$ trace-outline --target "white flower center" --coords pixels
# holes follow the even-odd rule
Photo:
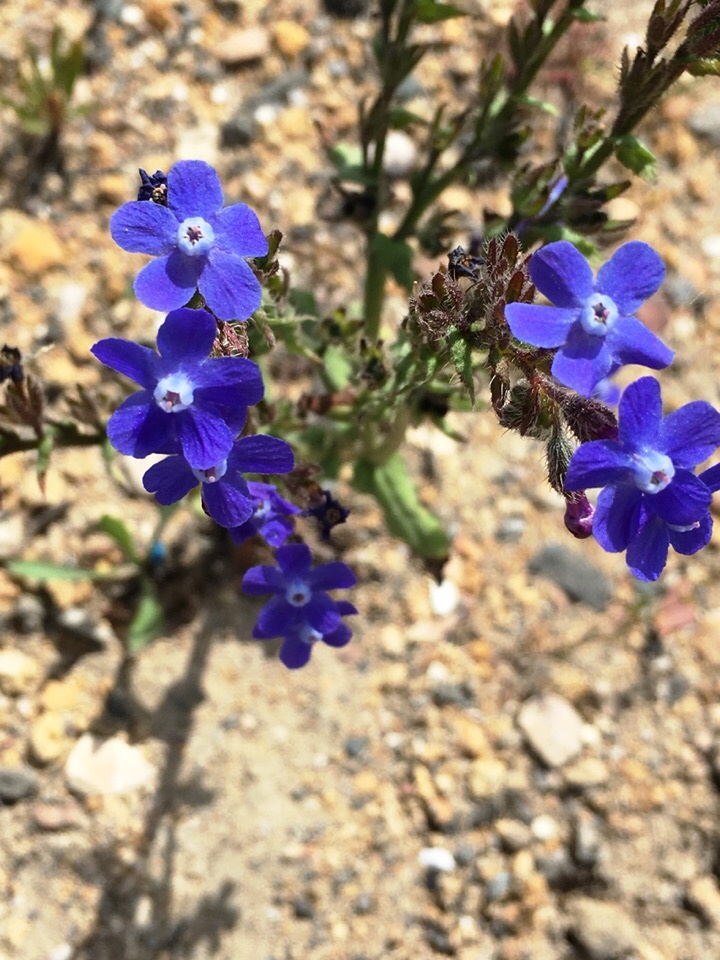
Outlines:
[[[675,469],[671,459],[663,454],[653,450],[632,456],[635,462],[633,478],[636,486],[642,491],[649,494],[655,494],[665,489],[674,477]]]
[[[308,624],[304,624],[299,633],[299,639],[305,643],[310,645],[321,640],[323,635]]]
[[[165,413],[178,413],[188,408],[193,402],[193,395],[194,386],[192,382],[184,373],[177,372],[161,378],[154,391],[153,395],[158,405]]]
[[[580,321],[583,328],[587,333],[597,336],[605,336],[614,325],[618,316],[618,310],[612,299],[602,293],[594,293],[585,302],[580,317]]]
[[[220,480],[225,474],[227,470],[227,459],[221,461],[217,464],[209,468],[203,470],[197,469],[191,469],[197,480],[202,483],[214,483]]]
[[[260,521],[264,521],[266,519],[272,508],[270,501],[268,499],[264,499],[257,504],[254,513],[255,518]]]
[[[178,248],[187,255],[194,257],[207,255],[214,242],[214,231],[208,222],[199,217],[192,217],[184,220],[180,225],[178,231]]]
[[[288,585],[286,589],[286,599],[292,606],[299,607],[306,605],[311,598],[312,592],[304,581],[298,580],[293,580]]]

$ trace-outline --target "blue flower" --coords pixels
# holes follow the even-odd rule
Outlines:
[[[223,192],[215,169],[201,160],[176,162],[167,175],[167,206],[142,200],[128,202],[115,212],[110,221],[111,234],[116,243],[125,250],[157,257],[142,269],[134,284],[136,296],[150,308],[167,311],[185,306],[198,288],[208,307],[219,318],[225,320],[246,320],[261,304],[261,286],[244,257],[265,256],[268,246],[255,213],[243,203],[223,208]]]
[[[254,435],[241,438],[235,442],[229,454],[211,467],[201,470],[192,468],[183,456],[174,455],[156,463],[147,470],[143,478],[143,485],[148,492],[154,493],[159,504],[167,505],[177,502],[198,484],[202,484],[202,500],[207,514],[222,527],[235,528],[249,520],[256,506],[256,502],[243,473],[286,473],[293,469],[294,459],[291,447],[284,440],[262,435]]]
[[[143,388],[126,399],[112,415],[107,426],[108,439],[119,452],[140,458],[152,453],[181,453],[193,469],[207,470],[227,457],[235,439],[245,423],[247,407],[258,402],[263,397],[263,383],[259,366],[242,357],[209,357],[216,334],[216,321],[207,311],[184,308],[170,313],[159,329],[157,342],[160,354],[131,341],[115,338],[100,340],[90,350],[103,363],[133,380]],[[154,207],[152,203],[144,202],[143,206]]]
[[[658,254],[647,244],[635,241],[622,245],[599,271],[595,280],[588,262],[567,240],[547,244],[530,259],[529,273],[538,290],[550,300],[553,306],[521,303],[508,304],[504,312],[513,336],[537,347],[558,348],[552,363],[552,374],[561,382],[585,396],[591,396],[596,386],[619,366],[634,363],[658,370],[671,363],[674,353],[633,315],[640,305],[658,289],[664,277],[665,268]]]
[[[301,512],[300,508],[281,497],[274,485],[250,480],[247,485],[254,504],[254,512],[242,525],[234,527],[229,530],[231,537],[236,544],[241,544],[255,534],[260,534],[270,546],[277,548],[293,533],[294,526],[289,517]]]
[[[350,630],[342,623],[342,617],[357,612],[354,606],[346,601],[334,601],[326,590],[351,587],[357,582],[354,573],[345,563],[337,561],[312,567],[312,555],[306,544],[289,544],[279,548],[276,555],[278,566],[255,566],[247,571],[242,582],[243,590],[251,595],[274,594],[260,611],[253,633],[256,639],[268,639],[280,636],[284,638],[280,653],[281,661],[290,668],[299,668],[309,661],[313,643],[320,640],[332,646],[342,646],[350,640]]]
[[[688,555],[695,553],[709,542],[712,526],[710,514],[711,491],[706,481],[710,471],[698,478],[692,469],[710,456],[720,444],[720,413],[704,401],[691,402],[663,418],[660,386],[653,377],[644,377],[627,387],[619,402],[618,440],[592,441],[581,445],[575,452],[569,465],[565,481],[566,490],[573,491],[602,486],[593,520],[593,534],[602,548],[610,552],[627,551],[626,560],[631,572],[641,580],[657,580],[665,565],[670,544],[677,552]]]

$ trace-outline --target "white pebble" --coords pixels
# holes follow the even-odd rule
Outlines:
[[[429,589],[431,609],[436,616],[443,617],[449,616],[456,610],[459,600],[459,589],[453,581],[446,579],[439,584],[432,580],[430,582]]]
[[[420,865],[427,869],[432,869],[444,872],[452,872],[456,867],[456,862],[451,852],[445,848],[438,847],[436,848],[423,848],[418,855],[418,861]]]
[[[558,834],[558,826],[555,820],[547,814],[543,814],[534,818],[531,824],[531,831],[534,837],[539,840],[544,841],[553,839]]]

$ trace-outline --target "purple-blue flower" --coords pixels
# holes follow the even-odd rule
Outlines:
[[[254,505],[253,513],[244,523],[229,530],[232,540],[237,544],[241,544],[255,534],[260,534],[270,546],[277,548],[294,532],[294,526],[290,516],[300,513],[301,509],[283,498],[273,484],[254,481],[248,481],[247,486]]]
[[[167,505],[177,502],[198,484],[202,484],[202,501],[209,516],[222,527],[235,528],[249,520],[256,506],[256,500],[243,474],[250,473],[275,474],[286,473],[293,469],[294,459],[291,447],[282,439],[261,435],[252,435],[236,440],[229,454],[211,467],[204,469],[193,469],[182,455],[173,455],[152,465],[144,474],[143,485],[148,492],[153,493],[160,504]]]
[[[134,284],[135,293],[144,304],[156,310],[169,311],[186,305],[198,288],[213,314],[224,320],[246,320],[261,304],[261,286],[244,258],[262,256],[268,253],[268,245],[255,213],[243,203],[223,208],[223,192],[215,169],[201,160],[178,161],[167,174],[167,206],[142,200],[125,203],[111,218],[110,229],[113,239],[123,250],[157,257],[142,269]]]
[[[342,623],[342,617],[357,612],[354,606],[346,601],[335,601],[326,591],[354,586],[357,578],[345,563],[339,561],[321,564],[313,568],[311,552],[305,544],[289,544],[278,548],[276,556],[278,566],[254,566],[247,571],[242,582],[242,589],[250,595],[274,594],[260,611],[253,633],[256,639],[268,639],[280,636],[284,638],[280,653],[281,661],[290,668],[299,668],[309,661],[313,643],[320,640],[332,646],[342,646],[350,640],[350,630]]]
[[[664,264],[656,252],[647,244],[635,241],[622,245],[594,278],[589,264],[570,242],[558,241],[547,245],[536,252],[530,260],[529,273],[536,287],[553,305],[513,303],[506,307],[505,316],[513,334],[519,340],[542,348],[558,348],[552,363],[552,374],[561,382],[585,396],[591,396],[596,386],[615,369],[625,364],[637,364],[658,370],[671,363],[674,353],[633,315],[640,305],[658,289],[664,277]]]
[[[641,580],[657,580],[665,565],[670,544],[679,553],[692,555],[708,543],[713,526],[709,511],[711,491],[706,480],[710,471],[698,478],[692,470],[720,447],[720,413],[705,401],[693,401],[663,418],[660,386],[653,377],[644,377],[628,386],[619,402],[618,440],[593,441],[583,444],[575,451],[567,471],[565,486],[570,492],[601,486],[593,522],[593,534],[602,548],[610,552],[627,551],[626,560],[633,574]]]
[[[234,441],[245,422],[247,407],[258,402],[264,396],[260,368],[250,360],[239,357],[209,357],[216,334],[216,321],[207,311],[184,308],[170,313],[160,327],[157,338],[159,353],[128,340],[113,338],[101,340],[90,349],[101,362],[138,383],[143,389],[129,396],[112,415],[107,426],[108,439],[119,452],[140,458],[152,453],[181,453],[193,469],[207,470],[228,456]],[[143,202],[143,206],[154,207],[152,203]]]

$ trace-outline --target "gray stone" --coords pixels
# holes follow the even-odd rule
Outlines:
[[[720,103],[712,103],[704,106],[701,110],[697,111],[690,116],[688,120],[688,125],[691,131],[697,136],[707,138],[713,145],[720,146]]]
[[[523,704],[518,715],[518,724],[532,750],[550,768],[561,766],[576,756],[582,747],[583,720],[568,701],[556,694],[549,695],[532,697]]]
[[[624,910],[615,904],[607,903],[589,899],[582,899],[575,902],[570,909],[571,925],[569,933],[571,939],[584,950],[588,960],[621,960],[631,954],[638,941],[638,932],[633,920]]]
[[[12,804],[34,795],[38,788],[38,778],[34,771],[27,767],[0,767],[0,803]]]
[[[533,556],[529,562],[528,568],[531,573],[545,577],[561,588],[572,601],[586,603],[595,610],[605,611],[612,597],[612,585],[606,575],[578,553],[559,544],[549,544]]]

